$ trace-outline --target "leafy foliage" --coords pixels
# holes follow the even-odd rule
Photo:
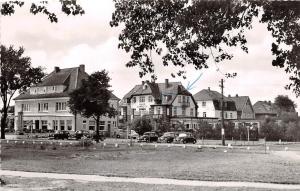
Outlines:
[[[75,114],[79,114],[87,118],[93,117],[96,121],[97,135],[99,138],[99,127],[100,117],[103,116],[114,117],[117,112],[114,108],[110,106],[109,101],[111,96],[111,92],[107,89],[110,87],[109,83],[110,79],[107,72],[103,69],[102,71],[93,73],[86,80],[82,80],[82,86],[70,93],[69,105],[71,112]]]
[[[52,12],[49,11],[47,5],[48,5],[48,1],[41,1],[38,3],[31,3],[30,12],[31,13],[35,15],[39,13],[45,14],[51,22],[58,22],[58,19],[56,13]],[[61,7],[62,12],[68,15],[72,14],[73,15],[81,15],[85,13],[81,6],[77,3],[77,0],[60,0],[60,1],[62,8]],[[7,1],[2,3],[1,12],[1,14],[5,16],[7,15],[11,15],[15,13],[15,7],[21,7],[26,3],[23,1]]]
[[[115,116],[116,110],[110,106],[109,101],[111,96],[111,92],[107,89],[110,87],[109,83],[110,79],[107,72],[103,70],[92,74],[86,80],[82,80],[82,86],[70,93],[69,107],[72,113],[76,113],[88,118],[92,117],[96,120],[99,116],[107,115],[111,117]]]
[[[295,112],[296,104],[287,96],[280,95],[275,98],[275,100],[274,105],[277,110],[281,113],[282,112]]]
[[[245,30],[252,28],[252,22],[254,17],[260,17],[260,22],[266,23],[270,32],[271,30],[274,41],[271,49],[276,58],[272,61],[273,66],[284,67],[286,72],[293,75],[290,77],[291,83],[285,88],[292,88],[296,95],[300,95],[300,71],[299,73],[300,62],[299,58],[300,52],[300,2],[294,1],[285,2],[283,1],[253,1],[249,0],[231,1],[230,0],[220,1],[159,0],[155,1],[150,0],[132,1],[115,0],[115,11],[112,15],[112,19],[110,23],[111,27],[125,26],[119,37],[119,48],[124,49],[126,52],[131,54],[131,60],[125,65],[128,67],[140,67],[139,75],[141,77],[149,73],[154,73],[154,64],[152,60],[152,52],[162,56],[162,64],[165,66],[172,65],[181,68],[176,75],[185,77],[184,67],[188,65],[193,65],[196,70],[209,67],[207,62],[210,57],[217,63],[222,61],[231,59],[233,55],[225,51],[225,48],[239,46],[243,51],[248,52],[247,44],[247,40],[244,34]],[[226,77],[236,76],[236,74],[226,75]],[[172,72],[171,76],[176,77]],[[156,79],[155,75],[151,76]]]
[[[18,90],[22,93],[28,90],[29,87],[40,82],[45,73],[42,72],[42,68],[38,67],[36,68],[31,66],[31,61],[29,57],[23,57],[24,48],[20,47],[17,51],[12,45],[8,48],[2,45],[1,46],[1,62],[0,66],[1,70],[0,82],[1,86],[1,98],[3,103],[1,123],[1,138],[5,139],[4,130],[6,126],[7,116],[8,109],[12,98]]]
[[[136,118],[133,120],[132,125],[133,130],[135,130],[139,135],[143,135],[144,133],[152,130],[153,128],[153,124],[151,118],[147,116],[141,116],[143,117]]]

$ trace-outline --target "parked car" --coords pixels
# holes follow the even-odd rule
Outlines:
[[[138,142],[157,142],[158,140],[158,136],[156,132],[145,132],[139,139],[138,137]]]
[[[49,134],[49,139],[68,139],[69,137],[69,132],[67,131],[56,130],[58,131],[54,131],[56,132],[54,133]]]
[[[187,143],[191,143],[195,144],[197,142],[193,135],[191,134],[193,133],[187,132],[185,133],[180,133],[178,137],[176,138],[176,142],[185,144]]]
[[[85,130],[79,130],[75,132],[74,138],[77,140],[81,139],[82,137],[91,138],[91,133],[89,131]]]
[[[17,135],[24,135],[24,131],[20,130],[16,130],[15,133]]]
[[[174,132],[165,132],[161,137],[160,136],[158,141],[164,143],[172,143],[174,140],[176,136],[176,133]]]
[[[131,130],[128,136],[128,139],[132,139],[130,138],[134,139],[138,139],[139,138],[139,134],[137,133],[135,132],[137,131]]]

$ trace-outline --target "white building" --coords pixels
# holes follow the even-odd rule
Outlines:
[[[203,118],[212,118],[221,119],[222,114],[221,113],[221,104],[222,94],[216,91],[210,90],[210,88],[206,89],[204,89],[200,91],[194,95],[194,99],[196,100],[198,107],[198,117]],[[234,101],[224,96],[224,119],[237,119],[237,111],[236,106]]]
[[[172,124],[176,124],[180,122],[182,124],[187,128],[192,128],[196,122],[197,114],[197,105],[191,93],[184,88],[180,82],[169,82],[167,78],[164,83],[158,83],[146,81],[139,85],[137,85],[128,93],[124,96],[120,104],[121,112],[120,118],[122,122],[126,122],[130,121],[135,118],[145,115],[149,115],[154,118],[164,118]]]
[[[70,111],[68,107],[69,93],[81,86],[82,80],[87,78],[89,76],[85,71],[84,65],[80,65],[79,67],[60,69],[59,67],[55,67],[54,71],[48,75],[37,85],[30,88],[26,93],[22,94],[15,98],[15,130],[25,128],[39,130],[63,130],[74,131],[82,129],[89,130],[96,130],[96,125],[95,120],[83,118],[78,115],[73,115]],[[117,129],[117,117],[112,118],[102,117],[100,123],[100,130],[105,132],[109,135],[113,134],[116,127]],[[115,108],[118,109],[118,104],[119,100],[115,95],[111,94],[110,104]]]

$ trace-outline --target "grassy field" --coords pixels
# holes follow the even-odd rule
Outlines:
[[[92,147],[86,148],[72,146],[42,145],[2,144],[2,169],[44,172],[72,173],[79,174],[92,174],[112,176],[137,177],[154,177],[184,179],[199,180],[232,181],[270,182],[277,183],[300,183],[300,161],[295,156],[300,153],[300,145],[289,145],[289,150],[294,150],[285,152],[283,145],[274,145],[269,149],[273,150],[264,155],[264,148],[259,146],[251,147],[250,150],[244,149],[229,149],[219,148],[216,149],[208,148],[199,149],[195,148],[169,147],[165,146],[156,148],[152,145],[136,146],[128,148],[127,144],[116,148],[112,145],[107,145],[104,149],[100,144]],[[281,155],[280,152],[289,153],[292,155]]]

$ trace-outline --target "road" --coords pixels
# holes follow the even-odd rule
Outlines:
[[[50,173],[30,172],[18,171],[0,170],[0,175],[5,176],[9,176],[31,178],[46,178],[62,180],[88,181],[93,182],[115,182],[138,183],[142,184],[171,185],[185,186],[208,187],[216,187],[223,188],[221,187],[232,188],[242,188],[242,187],[263,189],[267,189],[278,190],[276,189],[285,190],[300,190],[300,185],[282,184],[267,183],[253,182],[229,182],[207,181],[185,180],[172,179],[158,178],[138,178],[116,177],[112,177],[93,175],[68,174]]]

